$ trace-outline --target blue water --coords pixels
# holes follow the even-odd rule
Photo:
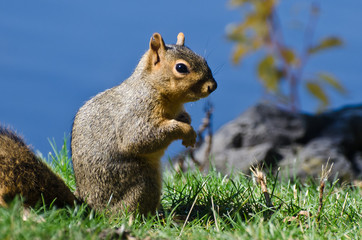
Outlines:
[[[58,146],[62,144],[64,135],[69,136],[74,115],[81,105],[97,93],[120,83],[131,74],[139,59],[148,47],[149,39],[154,32],[160,32],[167,43],[176,43],[177,32],[184,31],[186,38],[186,45],[206,58],[211,68],[215,70],[215,78],[218,82],[218,89],[210,98],[215,105],[214,122],[215,130],[238,115],[258,101],[262,95],[262,89],[256,78],[254,66],[255,58],[251,57],[240,66],[233,66],[230,61],[233,44],[226,39],[225,29],[228,24],[239,20],[241,15],[239,11],[231,10],[226,1],[201,0],[197,1],[121,1],[117,0],[99,1],[91,0],[85,1],[9,0],[0,2],[0,123],[16,128],[34,148],[47,155],[51,150],[48,140],[54,138]],[[332,72],[340,79],[349,92],[347,98],[332,94],[332,108],[351,103],[360,103],[362,99],[362,82],[360,78],[362,65],[362,35],[360,30],[362,23],[362,1],[324,1],[320,18],[317,27],[316,40],[331,34],[341,36],[346,40],[344,47],[324,53],[311,60],[306,70],[306,76],[316,70],[324,70]],[[283,1],[280,13],[286,41],[298,44],[302,36],[298,20],[305,19],[303,13],[307,8],[309,1]],[[193,125],[197,128],[203,116],[204,100],[186,105],[193,119]],[[313,111],[317,103],[301,91],[303,111]],[[179,141],[171,146],[165,157],[175,154],[183,148]]]

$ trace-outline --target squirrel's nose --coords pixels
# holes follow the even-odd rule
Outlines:
[[[217,82],[213,79],[213,80],[208,86],[208,92],[211,93],[216,90],[217,86]]]

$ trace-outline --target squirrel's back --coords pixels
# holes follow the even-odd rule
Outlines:
[[[41,204],[43,199],[45,204],[49,205],[54,202],[55,205],[60,206],[68,205],[73,206],[75,199],[75,197],[60,177],[55,174],[51,170],[42,160],[37,157],[25,143],[23,139],[11,130],[0,125],[0,206],[6,206],[16,195],[20,195],[24,201],[24,205],[33,207],[40,203]]]
[[[145,214],[155,210],[159,203],[159,198],[161,191],[161,177],[159,157],[163,155],[164,149],[156,149],[157,155],[153,161],[141,155],[148,153],[143,150],[149,146],[153,146],[145,136],[152,137],[154,126],[149,109],[155,107],[154,98],[150,96],[150,90],[145,86],[137,91],[144,91],[144,94],[136,93],[126,83],[99,94],[86,103],[78,112],[75,118],[72,134],[72,154],[77,186],[76,195],[87,202],[91,207],[97,210],[102,210],[108,205],[113,213],[125,208],[132,212],[136,209]],[[152,148],[148,152],[155,152]],[[156,135],[153,141],[157,141]]]

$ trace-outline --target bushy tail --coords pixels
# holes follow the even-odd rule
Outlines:
[[[13,131],[0,125],[0,205],[4,206],[16,196],[19,195],[23,198],[25,206],[35,207],[38,204],[43,202],[47,205],[54,204],[60,207],[65,205],[74,206],[76,199],[74,195],[67,186],[62,179],[49,168],[46,163],[36,156],[32,150],[26,144],[22,138]]]

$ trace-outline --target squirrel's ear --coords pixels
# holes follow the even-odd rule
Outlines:
[[[184,34],[181,32],[180,32],[177,37],[177,41],[176,45],[184,46],[185,38]]]
[[[150,50],[152,50],[153,51],[152,56],[153,56],[152,59],[154,65],[156,65],[160,60],[160,53],[166,50],[165,44],[160,34],[158,33],[154,33],[150,40]]]

